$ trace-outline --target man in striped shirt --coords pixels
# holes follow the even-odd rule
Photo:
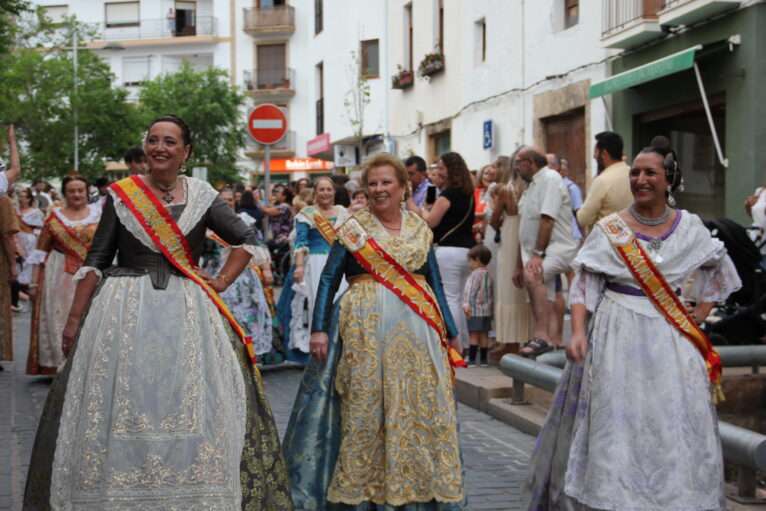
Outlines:
[[[477,351],[480,351],[480,365],[484,367],[488,366],[487,354],[489,343],[488,333],[491,329],[491,323],[494,306],[494,285],[492,277],[486,268],[492,257],[490,250],[485,245],[476,245],[469,250],[467,255],[468,265],[472,272],[467,281],[463,295],[463,309],[467,319],[467,327],[469,332],[470,340],[468,363],[469,367],[475,367]]]

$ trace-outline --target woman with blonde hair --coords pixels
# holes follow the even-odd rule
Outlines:
[[[496,341],[498,345],[490,354],[490,361],[497,362],[506,353],[518,352],[520,344],[525,343],[533,334],[533,320],[525,289],[517,289],[512,282],[512,275],[518,254],[519,236],[519,225],[518,202],[525,187],[518,173],[518,162],[517,157],[521,147],[506,161],[502,161],[503,167],[500,173],[502,181],[496,188],[496,197],[492,214],[488,224],[499,233],[499,243],[496,248],[497,258],[496,268],[495,327]]]
[[[332,244],[335,240],[334,228],[344,222],[349,215],[345,207],[335,204],[335,185],[329,177],[323,176],[314,180],[312,201],[313,205],[303,207],[294,217],[295,235],[293,254],[294,265],[285,282],[284,289],[279,301],[282,323],[289,352],[287,358],[299,362],[304,362],[308,359],[309,341],[309,321],[313,312],[320,275],[325,265]],[[345,288],[345,280],[341,287],[341,293]]]
[[[406,169],[398,158],[381,152],[368,160],[362,179],[371,204],[341,224],[320,281],[313,317],[310,347],[313,358],[306,369],[284,440],[295,507],[314,510],[340,509],[459,510],[464,506],[464,487],[449,352],[450,343],[458,348],[457,331],[445,298],[433,248],[431,230],[419,216],[401,206],[409,188]],[[349,289],[333,304],[344,274],[350,283]]]

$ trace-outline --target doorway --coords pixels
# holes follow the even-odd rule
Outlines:
[[[725,169],[718,160],[710,128],[701,99],[667,108],[653,111],[638,116],[639,149],[648,146],[654,136],[661,135],[668,137],[672,147],[676,150],[684,181],[684,190],[674,193],[678,208],[685,209],[706,219],[713,219],[724,216],[725,210]],[[725,130],[725,96],[720,94],[709,98],[710,107],[719,140],[724,154],[726,149]]]
[[[192,1],[176,1],[175,6],[175,36],[192,36],[196,35],[196,2]]]
[[[562,159],[567,160],[569,171],[569,179],[576,183],[584,194],[586,186],[585,110],[583,106],[564,114],[542,119],[544,125],[545,141],[545,151],[549,153],[555,153]]]

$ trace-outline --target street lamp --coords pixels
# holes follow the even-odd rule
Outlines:
[[[73,58],[74,78],[73,83],[74,93],[73,100],[71,103],[73,111],[74,129],[74,171],[79,173],[79,139],[78,120],[76,104],[76,98],[78,90],[78,81],[77,77],[78,67],[78,51],[79,45],[77,28],[72,31],[72,44]],[[100,48],[109,51],[120,51],[126,49],[119,42],[109,42],[104,47]]]

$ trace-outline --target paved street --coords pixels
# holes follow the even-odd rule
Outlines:
[[[520,491],[534,439],[470,407],[459,405],[459,412],[464,460],[466,465],[469,501],[468,510],[519,510]],[[15,363],[3,363],[5,370],[0,373],[0,458],[0,511],[20,509],[25,477],[37,423],[51,381],[50,377],[31,377],[24,374],[29,329],[30,313],[26,312],[14,318]],[[298,369],[264,372],[264,381],[280,433],[284,434],[293,400],[301,375]]]

